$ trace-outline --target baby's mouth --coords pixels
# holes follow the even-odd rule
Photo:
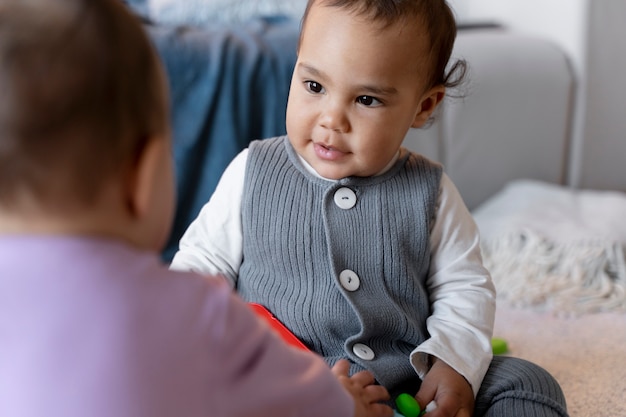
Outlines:
[[[326,145],[319,143],[314,143],[314,150],[317,157],[321,159],[331,161],[335,161],[341,158],[346,155],[346,153],[335,148],[331,146]]]

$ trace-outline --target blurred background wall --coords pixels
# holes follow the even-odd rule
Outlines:
[[[533,34],[551,39],[567,52],[576,77],[577,90],[574,105],[571,132],[571,159],[580,163],[570,165],[568,183],[577,187],[626,190],[626,1],[622,0],[449,0],[461,23],[499,23],[512,30]],[[616,174],[615,166],[623,166],[622,171]]]

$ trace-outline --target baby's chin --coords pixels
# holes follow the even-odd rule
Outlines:
[[[370,170],[360,167],[350,161],[351,156],[353,160],[353,155],[347,155],[343,158],[341,160],[333,161],[323,159],[314,154],[306,154],[301,155],[309,170],[313,170],[318,176],[328,180],[334,181],[349,177],[367,177],[375,174],[375,172],[369,172]]]
[[[370,174],[362,172],[352,169],[346,169],[346,167],[336,167],[315,166],[313,167],[318,175],[328,180],[340,180],[344,178],[351,177],[365,177],[370,176]]]

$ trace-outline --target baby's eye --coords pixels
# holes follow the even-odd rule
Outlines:
[[[314,81],[306,81],[306,85],[308,90],[314,93],[321,93],[325,90],[324,89],[322,85]]]
[[[360,96],[357,98],[357,102],[365,106],[372,107],[376,107],[382,104],[379,100],[371,96],[369,96],[363,95],[365,96]]]

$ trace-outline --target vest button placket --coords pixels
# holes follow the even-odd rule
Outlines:
[[[352,350],[354,354],[358,357],[363,360],[370,361],[374,359],[375,357],[374,351],[368,346],[364,344],[360,343],[356,343],[355,345],[354,343]]]
[[[357,274],[353,271],[346,269],[341,272],[339,276],[340,283],[345,290],[352,292],[357,290],[360,286],[360,279]]]
[[[347,210],[352,208],[356,205],[357,199],[356,195],[354,191],[347,187],[343,187],[334,192],[334,201],[336,205],[342,209]]]

